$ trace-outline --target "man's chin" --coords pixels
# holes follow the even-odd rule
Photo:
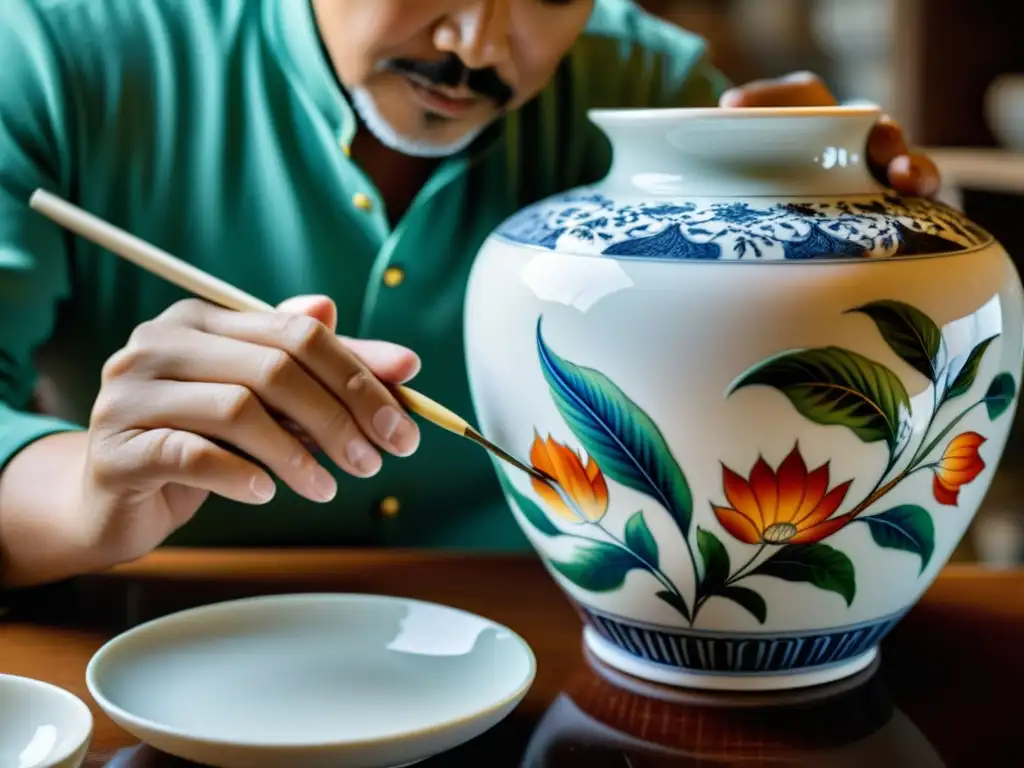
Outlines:
[[[486,124],[468,127],[461,135],[444,140],[428,139],[421,136],[408,136],[397,131],[380,113],[374,99],[366,90],[352,89],[350,94],[353,107],[365,126],[382,144],[399,153],[415,157],[432,158],[440,158],[452,156],[466,149],[486,129]],[[440,115],[434,115],[427,119],[433,123],[453,128],[452,120]]]

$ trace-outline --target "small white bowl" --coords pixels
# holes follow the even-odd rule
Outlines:
[[[385,596],[314,594],[247,598],[184,611],[140,625],[109,642],[90,660],[85,677],[92,697],[115,722],[142,741],[169,754],[219,768],[384,768],[410,764],[449,750],[485,732],[511,712],[527,692],[535,676],[535,657],[525,641],[507,628],[479,616],[441,605]]]
[[[24,677],[0,674],[0,765],[4,768],[78,768],[84,761],[92,735],[93,719],[90,710],[86,704],[68,691],[48,683]]]
[[[996,77],[987,89],[984,100],[985,117],[989,128],[997,140],[1003,147],[1012,151],[1024,152],[1024,74],[1007,73]]]

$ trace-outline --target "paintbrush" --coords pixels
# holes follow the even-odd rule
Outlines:
[[[83,210],[54,194],[38,188],[29,200],[30,207],[63,227],[189,292],[225,308],[237,311],[274,312],[274,307]],[[402,385],[388,387],[405,408],[437,426],[473,441],[497,457],[533,477],[549,483],[556,482],[550,475],[517,459],[487,439],[460,416],[426,396]]]

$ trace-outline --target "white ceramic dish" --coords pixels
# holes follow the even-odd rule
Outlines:
[[[0,765],[4,768],[78,768],[84,761],[92,735],[93,719],[88,706],[68,691],[44,682],[24,677],[0,674]]]
[[[141,740],[169,754],[221,768],[337,768],[371,768],[411,764],[456,747],[486,731],[512,711],[526,693],[535,676],[535,657],[525,641],[507,628],[473,614],[435,604],[384,596],[312,594],[250,598],[191,609],[138,626],[105,644],[87,665],[87,686],[99,705],[115,722]]]

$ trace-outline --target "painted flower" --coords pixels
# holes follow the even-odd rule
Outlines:
[[[559,516],[572,523],[597,522],[603,518],[608,509],[608,491],[605,479],[594,459],[589,456],[585,465],[578,454],[565,445],[558,442],[549,436],[545,441],[535,434],[530,456],[532,465],[556,480],[559,489],[536,478],[532,480],[533,489],[549,506]]]
[[[934,466],[933,492],[935,499],[941,504],[955,507],[958,503],[958,495],[961,487],[973,481],[985,469],[986,465],[979,452],[980,447],[987,439],[976,432],[966,432],[955,437],[947,446],[940,460]]]
[[[831,518],[845,498],[852,481],[846,481],[829,491],[829,462],[809,472],[797,444],[774,472],[762,457],[755,464],[747,481],[723,464],[723,486],[729,507],[712,506],[719,522],[735,538],[747,544],[807,544],[820,541],[838,531],[853,518],[849,515]]]

